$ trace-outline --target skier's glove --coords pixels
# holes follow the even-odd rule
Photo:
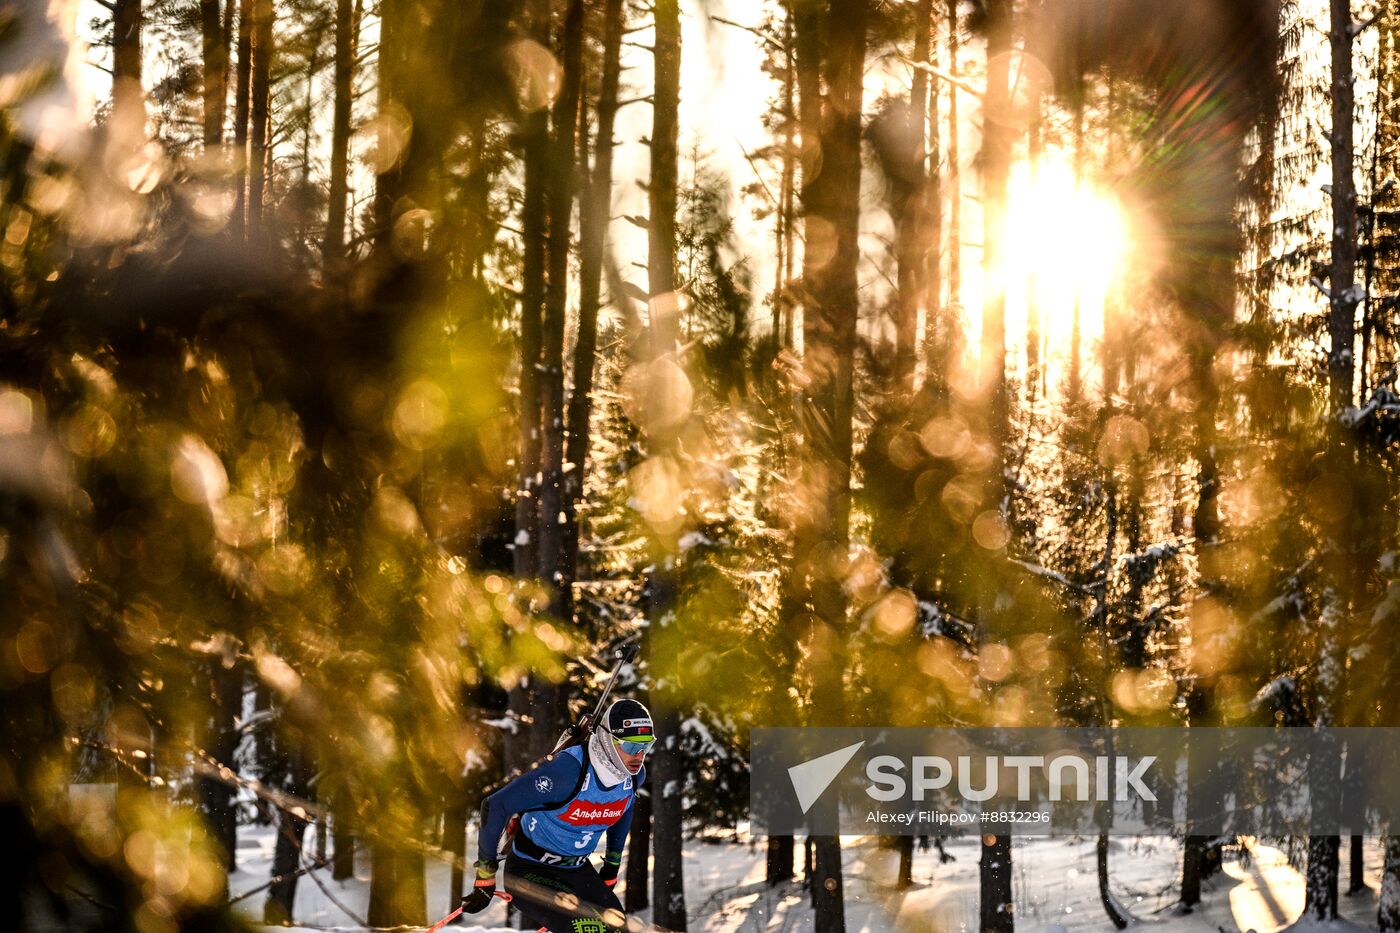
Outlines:
[[[469,913],[477,913],[489,906],[495,893],[498,862],[494,860],[480,860],[475,863],[476,873],[476,880],[473,890],[462,899],[461,905],[464,912]]]
[[[611,887],[616,884],[623,853],[610,851],[605,854],[599,876],[606,886]]]

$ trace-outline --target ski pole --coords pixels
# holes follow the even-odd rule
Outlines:
[[[435,933],[453,921],[463,913],[463,907],[459,906],[445,917],[426,930],[425,933]],[[503,891],[495,891],[493,895],[508,903],[513,900],[513,896],[507,892]]]
[[[592,714],[584,717],[573,731],[586,730],[591,730],[600,717],[623,665],[634,661],[639,651],[639,644],[630,644],[619,648],[615,655],[617,662]]]

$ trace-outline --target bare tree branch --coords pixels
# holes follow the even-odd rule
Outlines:
[[[986,92],[979,89],[958,76],[951,74],[926,63],[920,62],[901,56],[902,60],[910,66],[940,79],[964,91],[980,100]]]
[[[748,32],[754,35],[767,45],[776,51],[780,52],[784,51],[783,46],[760,29],[717,16],[709,15],[710,20]]]

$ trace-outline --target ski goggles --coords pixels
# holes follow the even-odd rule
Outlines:
[[[653,739],[649,738],[637,741],[620,738],[609,732],[610,737],[617,748],[625,754],[632,755],[647,753],[653,748]]]

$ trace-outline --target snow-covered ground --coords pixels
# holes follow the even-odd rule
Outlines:
[[[1303,912],[1303,878],[1278,849],[1255,843],[1249,858],[1227,860],[1224,874],[1206,882],[1203,904],[1188,916],[1177,915],[1175,882],[1180,872],[1181,844],[1171,838],[1112,839],[1110,856],[1111,890],[1142,926],[1164,933],[1273,933],[1291,926]],[[936,849],[915,853],[913,889],[895,891],[896,854],[862,838],[847,840],[845,851],[847,928],[850,932],[959,933],[977,929],[979,849],[975,839],[952,839],[944,845],[953,862],[940,863]],[[801,888],[770,890],[763,885],[764,849],[761,843],[695,841],[686,848],[686,892],[691,933],[804,933],[812,928],[811,910]],[[1012,854],[1018,930],[1069,933],[1112,930],[1099,901],[1093,838],[1017,838]],[[360,930],[368,899],[368,864],[361,862],[353,880],[331,881],[328,868],[299,879],[295,918],[307,929]],[[274,839],[270,829],[244,828],[239,841],[240,868],[230,881],[234,896],[267,883]],[[1370,892],[1340,899],[1345,922],[1328,929],[1375,929],[1381,851],[1369,838],[1365,859]],[[430,920],[447,913],[447,864],[430,859],[427,868]],[[506,930],[504,904],[469,919],[477,930]],[[264,894],[258,893],[236,905],[250,917],[260,917]],[[1344,851],[1343,888],[1347,880]]]

